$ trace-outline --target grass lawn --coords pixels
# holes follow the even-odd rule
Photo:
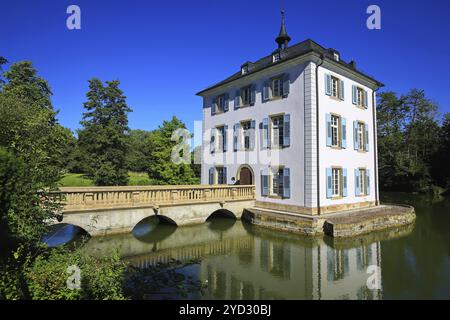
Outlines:
[[[75,187],[90,186],[94,186],[93,181],[88,178],[83,174],[79,174],[69,173],[70,174],[65,174],[61,180],[59,182],[61,187]]]
[[[94,186],[94,182],[83,174],[68,173],[64,175],[60,182],[60,187],[81,187]],[[129,172],[129,176],[128,185],[136,186],[149,185],[151,184],[150,180],[147,173]]]
[[[151,182],[147,173],[137,172],[129,172],[129,176],[128,185],[135,186],[151,185]]]

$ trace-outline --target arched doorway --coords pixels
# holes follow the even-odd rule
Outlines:
[[[248,166],[246,165],[244,165],[239,168],[237,176],[238,178],[239,185],[252,185],[254,182],[253,173],[252,169]]]

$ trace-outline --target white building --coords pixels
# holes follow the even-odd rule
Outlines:
[[[265,208],[315,215],[335,211],[378,205],[375,91],[382,86],[380,82],[358,70],[354,61],[348,63],[341,59],[340,53],[333,49],[326,49],[310,39],[288,47],[290,37],[286,34],[283,12],[280,34],[276,39],[279,47],[273,53],[255,62],[246,62],[236,74],[198,93],[203,99],[202,184],[256,184],[257,206]]]

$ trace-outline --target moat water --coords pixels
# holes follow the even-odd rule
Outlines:
[[[155,219],[148,219],[139,224],[131,234],[90,239],[84,246],[88,250],[100,255],[113,248],[119,248],[123,259],[138,267],[147,268],[159,262],[168,261],[172,258],[182,261],[198,259],[198,263],[184,268],[182,272],[208,284],[205,292],[190,297],[201,299],[450,299],[450,198],[433,199],[418,195],[393,193],[382,195],[382,201],[389,203],[403,203],[412,205],[416,208],[417,219],[415,225],[390,230],[345,240],[340,240],[327,237],[308,237],[256,227],[243,222],[221,217],[212,218],[206,224],[179,228],[159,222]],[[45,239],[51,245],[61,245],[77,237],[78,228],[66,226],[58,229]]]

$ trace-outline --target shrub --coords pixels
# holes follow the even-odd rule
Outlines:
[[[79,249],[70,252],[66,249],[56,248],[58,249],[51,249],[49,253],[38,256],[30,265],[25,267],[24,274],[27,284],[30,298],[36,300],[52,300],[109,299],[123,299],[125,298],[122,292],[122,286],[125,269],[125,264],[121,261],[117,252],[113,252],[102,257],[96,257],[86,253]],[[80,289],[73,289],[68,286],[67,282],[70,277],[76,275],[68,268],[75,265],[80,271]]]

